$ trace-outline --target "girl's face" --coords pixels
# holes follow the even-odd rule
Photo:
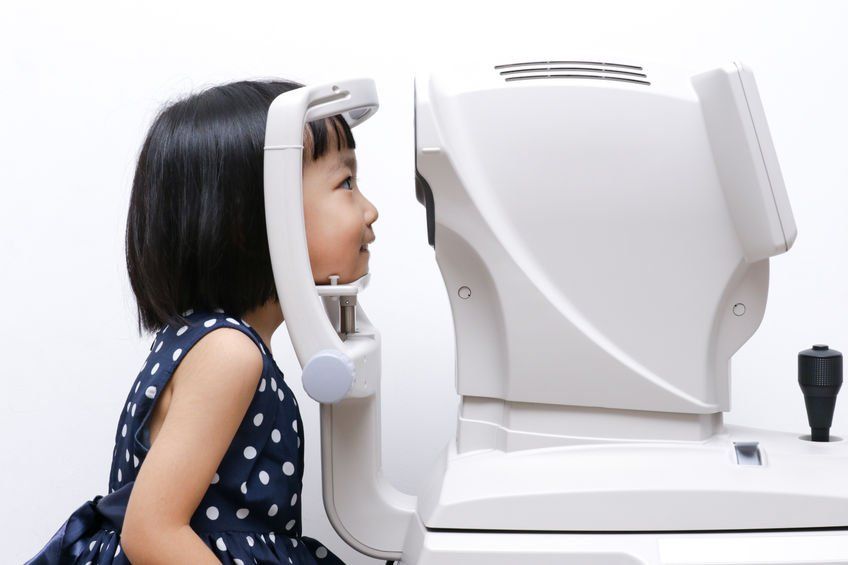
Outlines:
[[[303,168],[303,192],[304,214],[307,242],[313,277],[316,284],[331,284],[329,275],[339,275],[338,284],[352,282],[368,273],[369,251],[363,251],[362,247],[375,239],[372,224],[378,219],[378,211],[370,201],[362,194],[356,181],[356,161],[354,149],[345,148],[340,152],[336,147],[335,128],[328,127],[331,136],[330,151],[316,161],[307,161]]]

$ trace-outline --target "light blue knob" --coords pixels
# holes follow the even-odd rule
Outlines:
[[[352,386],[355,374],[355,366],[351,359],[343,352],[333,349],[326,349],[320,351],[310,359],[304,367],[302,373],[302,383],[307,394],[313,399],[319,402],[333,404],[344,398]]]

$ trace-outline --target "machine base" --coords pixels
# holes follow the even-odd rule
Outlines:
[[[638,533],[608,534],[602,533],[574,534],[543,532],[484,532],[427,530],[416,514],[410,525],[399,565],[560,565],[758,565],[769,564],[792,565],[848,565],[848,529],[836,530],[718,533]]]
[[[506,452],[494,448],[457,454],[455,441],[450,441],[418,496],[417,514],[429,530],[561,532],[589,533],[696,532],[800,530],[848,527],[848,441],[810,442],[798,434],[728,425],[723,431],[703,441],[618,441]]]

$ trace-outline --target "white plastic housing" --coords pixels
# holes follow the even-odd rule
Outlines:
[[[457,355],[457,392],[463,396],[495,398],[514,402],[703,414],[729,411],[729,359],[757,328],[763,316],[768,286],[768,257],[787,251],[797,233],[752,75],[736,64],[694,76],[656,66],[647,71],[647,83],[559,78],[510,81],[491,65],[460,66],[416,78],[416,165],[434,200],[436,258],[443,275],[454,317]],[[458,294],[461,286],[471,290],[468,300]]]

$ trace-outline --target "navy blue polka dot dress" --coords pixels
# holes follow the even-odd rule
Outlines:
[[[158,398],[183,357],[198,340],[215,329],[227,327],[242,331],[256,343],[263,355],[263,372],[253,399],[205,494],[190,521],[190,526],[224,564],[345,564],[317,540],[301,535],[301,496],[304,460],[303,429],[297,402],[282,373],[258,333],[243,320],[217,309],[213,311],[189,311],[182,313],[189,323],[181,326],[168,325],[156,334],[149,354],[131,388],[119,418],[107,496],[99,496],[81,506],[30,563],[129,564],[120,545],[120,528],[132,485],[150,447],[148,423]]]

